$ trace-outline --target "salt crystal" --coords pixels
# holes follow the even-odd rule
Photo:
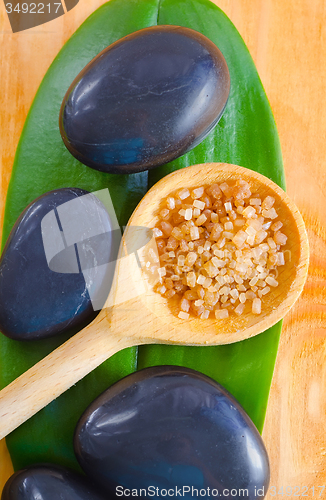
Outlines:
[[[260,314],[261,312],[261,300],[258,298],[254,298],[252,305],[252,313],[255,314]]]
[[[193,205],[196,208],[200,210],[204,210],[205,206],[205,202],[198,200],[194,200]]]
[[[218,319],[226,319],[229,315],[229,313],[227,309],[218,309],[220,310],[215,310],[215,318]]]
[[[278,285],[277,279],[276,281],[272,276],[268,276],[265,280],[265,282],[269,285],[274,286],[272,287],[277,287]]]
[[[184,189],[180,190],[177,194],[178,198],[181,200],[183,200],[189,197],[190,195],[190,193],[188,189]]]
[[[239,304],[234,310],[234,311],[237,315],[241,315],[244,312],[245,306],[242,302],[242,304]]]
[[[193,212],[191,208],[187,208],[185,211],[184,218],[185,216],[185,220],[190,221],[192,218],[192,214]]]
[[[167,200],[167,208],[171,210],[175,209],[175,199],[172,197],[168,197]]]

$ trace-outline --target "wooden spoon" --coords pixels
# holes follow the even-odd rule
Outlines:
[[[0,439],[6,435],[77,382],[116,352],[127,347],[143,344],[161,343],[191,345],[216,345],[241,341],[266,330],[280,320],[291,308],[302,291],[308,270],[309,250],[307,236],[303,220],[297,208],[284,191],[266,177],[245,168],[228,164],[210,163],[190,167],[176,171],[162,179],[146,194],[133,213],[127,226],[121,246],[112,287],[104,308],[93,322],[15,380],[0,392]],[[262,313],[257,316],[249,312],[240,316],[232,315],[225,320],[191,318],[184,320],[177,318],[176,305],[154,292],[150,277],[140,269],[139,262],[144,260],[153,241],[145,228],[153,228],[158,220],[157,216],[162,200],[175,190],[186,187],[196,187],[235,180],[240,178],[249,182],[253,192],[258,192],[263,197],[270,195],[276,199],[275,206],[283,225],[282,231],[288,236],[286,264],[280,267],[278,279],[280,285],[263,298]],[[147,244],[138,255],[133,249],[139,248],[142,240]]]

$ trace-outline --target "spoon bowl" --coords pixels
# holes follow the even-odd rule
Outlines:
[[[303,288],[307,275],[309,256],[308,240],[303,219],[298,209],[286,193],[272,181],[260,174],[236,165],[217,163],[209,163],[185,168],[169,174],[152,187],[136,208],[128,223],[124,237],[125,241],[133,239],[132,227],[140,227],[154,228],[157,223],[162,201],[174,191],[184,188],[191,188],[240,179],[247,181],[252,186],[252,192],[258,192],[263,198],[269,195],[274,197],[280,220],[284,222],[282,230],[288,237],[286,248],[286,264],[280,267],[278,273],[279,286],[263,298],[262,314],[257,315],[249,311],[239,316],[232,314],[227,319],[219,320],[212,318],[205,320],[191,316],[188,320],[181,320],[177,317],[179,309],[177,305],[177,300],[166,299],[154,291],[152,286],[148,286],[148,292],[139,296],[148,313],[154,316],[152,320],[166,324],[171,336],[167,339],[167,330],[162,329],[160,333],[156,332],[156,339],[163,342],[198,345],[203,344],[211,345],[232,343],[246,339],[260,333],[273,325],[283,318],[298,298]],[[135,278],[135,274],[131,272],[131,277]]]
[[[191,345],[217,345],[241,341],[264,331],[281,319],[293,305],[302,291],[308,271],[309,251],[307,236],[303,220],[296,206],[282,189],[262,175],[239,166],[219,163],[209,163],[185,168],[172,173],[162,179],[150,189],[134,211],[127,225],[120,248],[111,290],[104,307],[94,321],[10,384],[0,392],[0,438],[6,435],[62,393],[119,350],[135,345],[159,343]],[[241,179],[250,183],[253,192],[258,192],[263,197],[270,195],[274,197],[280,218],[284,223],[284,232],[288,237],[287,247],[288,256],[278,275],[279,286],[263,298],[262,314],[258,315],[248,312],[240,316],[231,315],[225,320],[190,318],[186,320],[178,319],[176,302],[166,299],[154,291],[152,280],[144,270],[148,251],[155,242],[151,231],[157,222],[162,200],[178,189],[202,186]]]

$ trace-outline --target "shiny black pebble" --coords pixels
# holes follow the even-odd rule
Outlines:
[[[268,456],[262,440],[254,424],[237,401],[221,386],[203,374],[186,368],[170,366],[161,366],[142,370],[126,377],[111,387],[96,399],[82,416],[76,428],[74,443],[76,456],[84,471],[108,492],[121,492],[123,488],[136,489],[152,487],[162,489],[187,487],[206,490],[207,497],[216,498],[216,489],[221,496],[224,489],[232,490],[232,498],[257,500],[257,491],[261,499],[266,494],[270,476]],[[191,498],[203,496],[199,494],[192,496],[190,491],[183,498]],[[212,494],[207,493],[209,487]]]
[[[109,500],[108,496],[102,494],[83,476],[73,471],[60,466],[49,464],[43,464],[28,467],[17,472],[9,478],[5,485],[2,493],[1,500]]]
[[[78,188],[65,188],[49,192],[38,198],[25,209],[15,224],[3,252],[0,262],[0,331],[12,339],[31,340],[52,336],[82,326],[94,317],[94,312],[102,307],[101,299],[108,294],[108,286],[107,273],[104,264],[112,260],[112,247],[111,220],[104,206],[94,195]]]
[[[154,26],[133,33],[107,47],[80,72],[66,93],[61,107],[59,124],[62,137],[67,148],[81,162],[98,170],[114,173],[132,173],[148,169],[168,162],[182,155],[200,143],[218,122],[224,110],[230,90],[230,77],[225,59],[215,44],[203,35],[188,28],[173,26]]]

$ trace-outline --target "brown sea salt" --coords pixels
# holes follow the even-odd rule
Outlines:
[[[258,192],[252,192],[251,185],[242,179],[233,183],[229,182],[196,187],[192,189],[184,188],[170,194],[162,205],[159,214],[159,220],[153,231],[157,244],[159,259],[149,256],[147,268],[157,267],[159,277],[155,290],[166,298],[179,297],[179,318],[185,320],[191,317],[226,319],[230,314],[241,315],[250,311],[257,316],[264,311],[264,298],[278,286],[277,275],[277,268],[286,264],[283,249],[287,241],[287,236],[281,230],[283,223],[279,220],[278,209],[275,198],[271,196],[262,197]]]

